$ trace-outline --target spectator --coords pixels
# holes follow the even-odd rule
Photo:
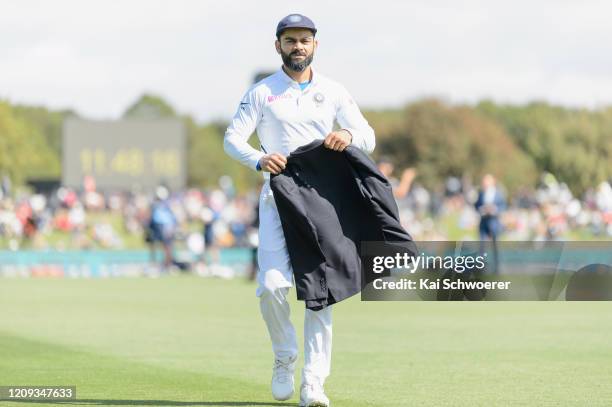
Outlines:
[[[174,262],[173,245],[177,230],[178,224],[177,220],[168,203],[169,192],[167,188],[163,186],[159,186],[156,190],[156,199],[152,207],[149,225],[152,248],[154,252],[154,246],[156,242],[161,243],[163,249],[164,255],[163,265],[164,269],[168,269]]]
[[[482,178],[481,189],[478,196],[475,207],[481,217],[479,228],[479,233],[481,244],[481,253],[484,252],[484,241],[490,239],[492,240],[494,259],[493,272],[498,273],[498,237],[501,231],[501,225],[499,216],[506,206],[504,197],[501,191],[497,186],[496,180],[491,174],[487,174]]]

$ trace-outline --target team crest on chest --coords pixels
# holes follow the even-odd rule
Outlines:
[[[316,105],[319,106],[325,101],[325,96],[320,92],[318,92],[314,94],[313,99]]]

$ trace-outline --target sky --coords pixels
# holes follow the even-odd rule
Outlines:
[[[0,0],[0,97],[13,103],[43,105],[55,109],[70,108],[91,119],[115,119],[144,92],[161,95],[180,112],[193,115],[199,121],[230,119],[256,72],[278,70],[282,61],[274,49],[276,23],[286,15],[299,12],[310,17],[317,24],[319,45],[313,65],[322,73],[344,85],[363,109],[395,108],[423,97],[437,97],[452,103],[473,103],[486,98],[503,103],[524,103],[539,99],[566,106],[596,108],[612,104],[612,1],[494,1],[388,1],[246,1],[168,0],[76,1]]]

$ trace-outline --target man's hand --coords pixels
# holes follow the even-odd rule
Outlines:
[[[278,174],[284,170],[286,165],[287,161],[286,157],[281,154],[277,153],[272,153],[264,156],[258,161],[262,170],[274,174]]]
[[[346,130],[338,130],[340,131],[335,131],[331,133],[325,138],[324,142],[324,146],[335,151],[342,151],[350,144],[352,140],[352,136],[350,132]]]

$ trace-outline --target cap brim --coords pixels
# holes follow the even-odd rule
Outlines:
[[[300,28],[309,30],[313,32],[313,35],[316,35],[317,30],[316,28],[301,26],[288,26],[290,27],[285,27],[278,31],[277,30],[276,36],[279,37],[285,30],[295,28]]]

